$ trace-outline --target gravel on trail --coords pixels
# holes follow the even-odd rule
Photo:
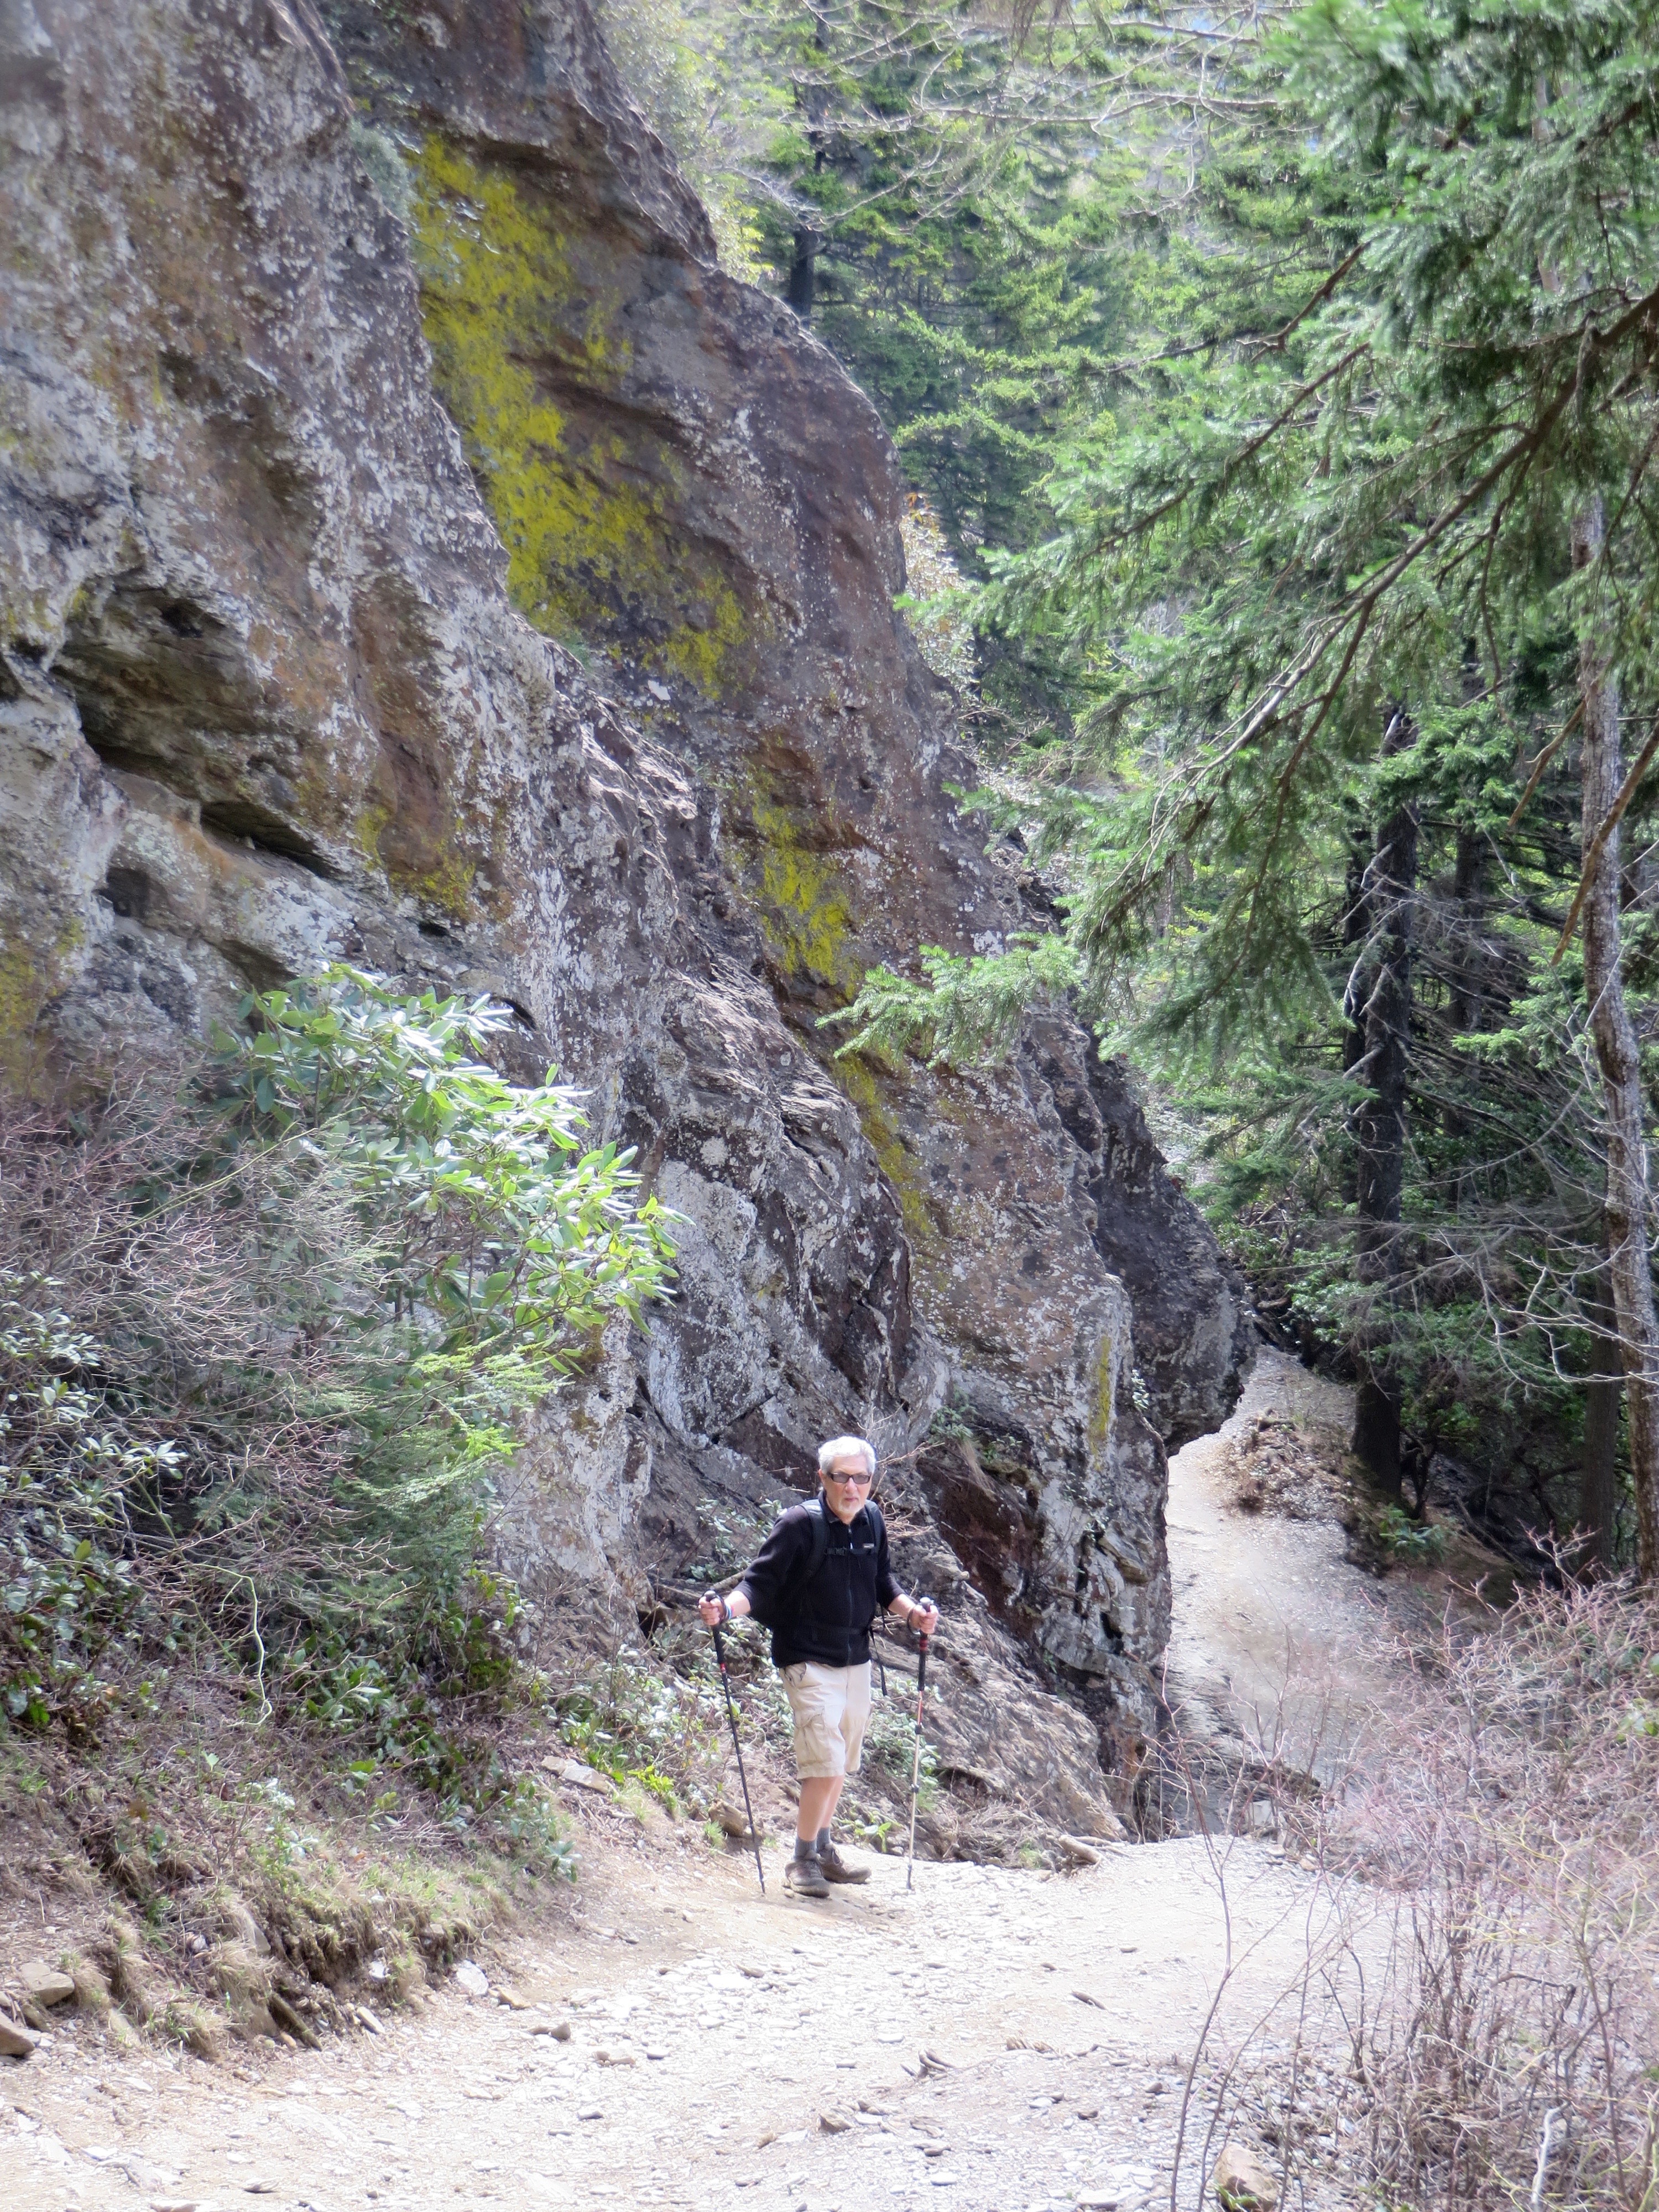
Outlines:
[[[507,2003],[486,1954],[487,1994],[468,1998],[452,1978],[419,2011],[383,2017],[380,2034],[246,2060],[236,2073],[183,2055],[118,2051],[85,2021],[58,2027],[31,2059],[0,2075],[0,2195],[9,2212],[229,2209],[253,2201],[304,2212],[531,2206],[676,2205],[711,2197],[763,2211],[1024,2211],[1166,2203],[1183,2079],[1227,1955],[1221,1888],[1202,1839],[1154,1845],[1107,1847],[1099,1865],[1063,1876],[965,1864],[921,1864],[908,1895],[902,1861],[875,1859],[871,1886],[816,1904],[757,1894],[750,1860],[669,1845],[591,1860],[572,1910],[514,1942]],[[1225,1845],[1235,1972],[1224,2011],[1240,2022],[1268,2008],[1296,1976],[1314,1893],[1310,1878],[1260,1844]],[[1194,2103],[1183,2203],[1194,2203],[1208,2118],[1200,2096]]]

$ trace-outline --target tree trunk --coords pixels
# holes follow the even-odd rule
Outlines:
[[[808,227],[796,227],[793,234],[793,254],[787,294],[787,302],[803,321],[810,322],[815,301],[816,285],[816,262],[819,242],[817,234]]]
[[[1589,1027],[1601,1076],[1608,1134],[1605,1205],[1609,1275],[1626,1382],[1630,1448],[1636,1500],[1638,1570],[1644,1582],[1659,1581],[1659,1339],[1648,1243],[1648,1188],[1638,1042],[1625,1000],[1620,970],[1620,826],[1609,831],[1583,903],[1584,985]],[[1618,680],[1600,637],[1592,626],[1581,640],[1580,667],[1583,712],[1581,838],[1586,865],[1622,782]],[[1577,569],[1592,565],[1600,555],[1605,526],[1602,502],[1597,495],[1573,526],[1572,558]]]
[[[1479,1021],[1482,1000],[1481,974],[1485,957],[1480,932],[1484,912],[1484,867],[1486,838],[1480,832],[1461,828],[1457,832],[1453,896],[1455,909],[1448,1020],[1455,1031],[1463,1033],[1474,1029]]]
[[[1617,1502],[1616,1467],[1623,1388],[1621,1356],[1610,1282],[1605,1267],[1594,1277],[1583,1304],[1593,1329],[1581,1456],[1577,1523],[1584,1542],[1583,1565],[1605,1571],[1613,1566]]]
[[[1352,1125],[1356,1147],[1356,1279],[1373,1293],[1362,1334],[1352,1449],[1379,1480],[1397,1487],[1401,1471],[1401,1385],[1392,1354],[1391,1306],[1402,1267],[1400,1237],[1412,1000],[1411,951],[1419,826],[1415,806],[1401,805],[1382,823],[1362,882],[1362,927],[1349,932],[1361,938],[1361,950],[1348,986],[1350,1019],[1363,1049],[1348,1071],[1365,1082],[1370,1094],[1356,1110]],[[1395,710],[1384,737],[1384,753],[1402,750],[1413,734],[1404,711]]]

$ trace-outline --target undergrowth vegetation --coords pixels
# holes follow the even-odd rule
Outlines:
[[[1372,1781],[1340,1815],[1325,1848],[1336,1863],[1364,1872],[1389,1900],[1388,1971],[1351,2019],[1353,2069],[1372,2172],[1412,2204],[1645,2208],[1659,2198],[1659,1607],[1607,1583],[1523,1595],[1496,1629],[1465,1640],[1450,1632],[1421,1667],[1421,1693],[1395,1715]]]
[[[1494,2212],[1522,2203],[1566,2212],[1650,2212],[1659,2198],[1659,1605],[1626,1580],[1530,1589],[1501,1613],[1449,1613],[1438,1634],[1401,1654],[1396,1686],[1354,1741],[1294,1746],[1274,1715],[1219,1798],[1194,1745],[1178,1778],[1191,1802],[1205,1798],[1212,1866],[1224,1886],[1231,1879],[1229,1832],[1276,1832],[1316,1880],[1292,1907],[1308,1930],[1305,1974],[1260,2018],[1201,2055],[1224,2084],[1214,2140],[1246,2128],[1279,2147],[1284,2191],[1312,2190],[1333,2162],[1370,2203],[1423,2212]]]
[[[495,1476],[516,1448],[519,1416],[580,1368],[614,1317],[637,1318],[670,1279],[668,1225],[614,1147],[586,1148],[575,1093],[503,1080],[485,1056],[514,1017],[491,1003],[398,995],[368,976],[338,969],[311,982],[249,997],[236,1024],[189,1066],[117,1071],[105,1096],[64,1114],[9,1104],[0,1137],[0,1696],[12,1729],[79,1746],[156,1714],[185,1681],[260,1727],[275,1721],[325,1748],[332,1771],[372,1808],[423,1790],[455,1825],[487,1812],[513,1840],[562,1849],[493,1746],[491,1721],[538,1687],[520,1668],[521,1599],[488,1561]]]

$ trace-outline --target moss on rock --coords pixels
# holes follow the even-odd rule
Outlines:
[[[687,679],[712,696],[739,681],[750,618],[730,580],[681,526],[686,507],[684,461],[631,410],[625,427],[605,428],[605,400],[617,400],[632,359],[623,294],[574,262],[553,197],[531,175],[478,159],[437,134],[428,137],[414,166],[411,221],[422,283],[422,315],[439,389],[459,426],[508,555],[508,590],[523,613],[547,635],[627,644],[637,659]]]

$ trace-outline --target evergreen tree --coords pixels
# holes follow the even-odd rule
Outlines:
[[[1058,659],[1082,708],[1076,725],[1022,757],[1042,838],[1071,855],[1070,933],[1100,995],[1188,1069],[1221,1058],[1255,1173],[1278,1145],[1281,1189],[1357,1208],[1358,1251],[1302,1254],[1297,1298],[1360,1357],[1364,1445],[1385,1468],[1402,1413],[1423,1448],[1460,1443],[1458,1409],[1559,1422],[1565,1373],[1591,1368],[1609,1285],[1626,1384],[1641,1566],[1659,1572],[1659,1451],[1648,1408],[1656,1368],[1640,1130],[1651,924],[1640,868],[1620,884],[1619,818],[1649,819],[1648,746],[1624,775],[1613,678],[1644,725],[1654,707],[1654,353],[1659,343],[1653,11],[1640,5],[1364,6],[1321,0],[1230,67],[1231,111],[1208,131],[1191,204],[1145,259],[1143,299],[1156,329],[1113,409],[1061,448],[1046,485],[1059,526],[1042,544],[998,562],[988,618]]]

